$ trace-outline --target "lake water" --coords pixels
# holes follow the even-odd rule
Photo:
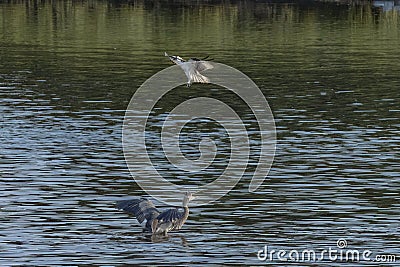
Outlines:
[[[267,245],[269,250],[316,250],[338,249],[337,240],[347,240],[347,249],[371,250],[370,259],[380,254],[400,255],[400,93],[400,18],[397,1],[377,1],[354,4],[343,4],[306,1],[283,3],[254,3],[250,1],[191,3],[184,1],[136,1],[129,4],[117,1],[9,1],[0,3],[0,114],[1,118],[0,155],[0,265],[53,265],[108,266],[132,264],[152,265],[267,264],[270,260],[260,261],[256,254]],[[115,208],[115,201],[146,195],[131,176],[125,162],[122,145],[122,127],[126,108],[137,88],[152,75],[172,64],[164,56],[165,51],[185,57],[210,55],[214,60],[242,71],[256,83],[268,101],[275,118],[277,141],[275,158],[268,177],[254,194],[247,189],[258,158],[250,158],[247,174],[229,194],[211,204],[192,207],[189,218],[181,231],[171,233],[168,239],[152,240],[143,235],[135,219]],[[229,158],[229,142],[224,131],[213,122],[204,122],[199,126],[194,122],[187,127],[187,132],[199,132],[196,139],[182,133],[182,145],[189,159],[197,159],[199,139],[203,131],[218,144],[219,162],[195,176],[174,170],[160,157],[159,172],[168,174],[172,182],[195,185],[213,180],[221,173]],[[212,85],[195,85],[189,88],[180,86],[153,111],[149,133],[156,133],[166,114],[183,99],[205,96],[234,101],[232,93]],[[345,263],[325,257],[323,261],[283,262],[274,254],[273,266],[341,266]],[[239,104],[238,110],[250,131],[257,131],[256,120]],[[156,158],[161,151],[157,139],[151,146]]]

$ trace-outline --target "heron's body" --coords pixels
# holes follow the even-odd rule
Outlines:
[[[150,200],[143,198],[137,199],[125,200],[117,202],[117,208],[125,211],[129,213],[134,215],[141,224],[146,221],[144,228],[144,230],[150,232],[154,235],[162,234],[166,236],[169,231],[181,229],[183,225],[186,221],[188,217],[189,213],[188,202],[194,198],[190,192],[185,194],[183,201],[183,212],[176,208],[169,209],[162,212],[158,211],[154,204]]]
[[[189,208],[187,207],[183,207],[184,211],[182,212],[180,211],[176,208],[167,210],[160,214],[157,218],[152,221],[152,227],[151,229],[153,234],[164,234],[164,235],[168,232],[173,230],[177,230],[181,229],[183,225],[186,221],[188,217],[189,213]]]
[[[168,55],[165,51],[165,56],[169,57],[170,60],[176,64],[181,67],[188,79],[187,85],[189,88],[192,83],[209,83],[209,79],[205,76],[200,73],[201,72],[210,69],[214,68],[213,67],[210,62],[204,60],[208,58],[209,57],[206,57],[202,59],[192,58],[187,61],[186,61],[182,58],[179,56],[172,56]]]

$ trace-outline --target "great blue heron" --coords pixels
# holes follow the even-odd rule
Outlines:
[[[201,72],[213,68],[213,65],[209,62],[204,60],[208,59],[208,55],[202,59],[195,58],[191,58],[187,61],[186,61],[179,56],[174,56],[168,55],[165,51],[165,56],[169,57],[170,60],[182,68],[188,79],[187,86],[190,87],[192,83],[209,83],[209,79],[205,76],[199,73]]]
[[[163,234],[165,237],[169,231],[175,230],[179,230],[187,220],[189,213],[188,203],[195,198],[190,192],[186,192],[183,198],[183,204],[182,202],[183,211],[179,211],[178,207],[166,210],[160,213],[151,201],[145,198],[136,199],[124,200],[117,202],[117,208],[125,211],[129,213],[134,215],[140,224],[141,224],[146,220],[144,231],[150,232],[154,235]]]

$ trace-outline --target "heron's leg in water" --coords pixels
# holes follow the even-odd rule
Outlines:
[[[191,86],[191,82],[189,80],[187,83],[187,87],[190,87]]]

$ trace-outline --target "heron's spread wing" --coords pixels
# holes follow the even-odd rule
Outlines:
[[[178,229],[182,226],[181,224],[184,213],[179,211],[177,208],[173,208],[175,209],[169,209],[165,211],[158,215],[157,219],[159,224],[166,223],[171,223],[172,225],[172,229],[178,228]]]
[[[125,211],[129,213],[134,215],[137,219],[139,223],[142,223],[145,219],[149,222],[153,220],[155,218],[160,214],[159,212],[151,201],[144,198],[139,199],[124,200],[117,202],[117,208]]]

